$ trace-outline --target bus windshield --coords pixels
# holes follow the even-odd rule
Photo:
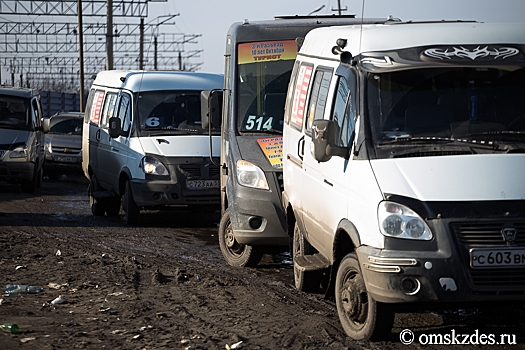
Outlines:
[[[239,53],[237,101],[238,117],[238,128],[240,132],[252,132],[281,133],[283,128],[283,121],[286,93],[297,50],[297,45],[294,40],[285,40],[272,42],[256,43],[243,43],[238,46]]]

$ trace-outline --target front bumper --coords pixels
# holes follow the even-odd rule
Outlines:
[[[138,206],[174,206],[178,205],[185,206],[213,206],[220,207],[220,193],[219,188],[195,190],[190,190],[184,187],[179,183],[174,183],[170,181],[161,181],[139,180],[135,179],[131,181],[132,192],[134,200]]]
[[[289,238],[286,229],[286,220],[281,202],[281,194],[282,172],[266,173],[270,187],[270,191],[245,187],[236,183],[232,184],[235,180],[229,181],[227,190],[229,199],[230,217],[231,223],[235,238],[239,243],[250,245],[283,246],[289,245]]]
[[[35,169],[35,164],[32,162],[0,162],[0,180],[7,181],[11,181],[32,180]]]
[[[378,249],[362,245],[356,250],[364,278],[369,292],[375,300],[387,303],[426,303],[430,302],[441,303],[472,303],[490,301],[525,301],[525,266],[514,266],[483,268],[475,268],[471,266],[470,249],[477,248],[499,249],[507,246],[501,237],[501,227],[514,226],[520,231],[525,229],[525,218],[515,218],[513,219],[484,219],[436,220],[430,224],[435,236],[434,242],[418,242],[403,240],[392,240],[385,245],[385,249]],[[524,248],[523,242],[517,242],[512,248]]]

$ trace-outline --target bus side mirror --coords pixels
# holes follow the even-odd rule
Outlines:
[[[129,133],[122,130],[121,122],[120,118],[116,117],[112,117],[110,118],[109,119],[109,134],[111,138],[116,138],[120,136],[125,136],[127,137]]]
[[[347,157],[349,153],[349,148],[337,146],[335,141],[336,137],[335,130],[336,132],[335,121],[325,120],[314,120],[312,125],[313,135],[312,141],[313,143],[313,157],[319,162],[325,162],[329,160],[334,156]]]
[[[201,91],[201,125],[203,129],[214,128],[219,128],[221,124],[222,120],[222,112],[223,90],[211,90],[207,91]]]

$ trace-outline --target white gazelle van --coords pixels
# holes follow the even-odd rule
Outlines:
[[[96,215],[118,215],[122,201],[126,224],[138,223],[141,209],[156,208],[172,206],[211,210],[220,209],[219,175],[220,129],[211,129],[201,124],[201,111],[207,115],[206,94],[215,89],[223,89],[223,75],[191,72],[123,71],[100,71],[91,87],[87,103],[84,121],[82,154],[84,175],[90,180],[88,191],[92,213]]]
[[[345,26],[315,29],[308,33],[296,59],[288,90],[283,135],[283,202],[293,242],[295,287],[305,291],[323,290],[334,295],[340,320],[347,334],[354,339],[377,339],[390,333],[395,312],[422,305],[425,309],[455,303],[465,306],[471,303],[524,302],[525,296],[525,25],[466,22],[393,22],[384,24]]]

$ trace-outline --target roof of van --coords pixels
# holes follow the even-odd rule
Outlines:
[[[180,90],[199,90],[223,89],[223,75],[221,74],[194,72],[168,71],[152,71],[130,70],[111,70],[109,71],[102,71],[98,73],[93,85],[115,88],[123,88],[132,91]]]
[[[31,98],[31,97],[39,94],[38,90],[28,88],[16,87],[2,87],[4,86],[0,87],[0,94],[3,95],[7,95],[26,98]]]
[[[314,29],[307,34],[303,45],[300,50],[300,54],[303,54],[335,59],[340,58],[331,52],[338,39],[347,39],[347,44],[343,50],[351,53],[354,57],[362,53],[393,52],[408,48],[437,46],[446,51],[446,46],[450,45],[450,50],[454,51],[454,47],[459,48],[463,45],[525,45],[525,23],[487,23],[459,21],[440,21],[438,22],[394,22],[389,24],[337,26]],[[469,59],[474,60],[476,55],[474,53]],[[524,54],[520,54],[521,60]]]

